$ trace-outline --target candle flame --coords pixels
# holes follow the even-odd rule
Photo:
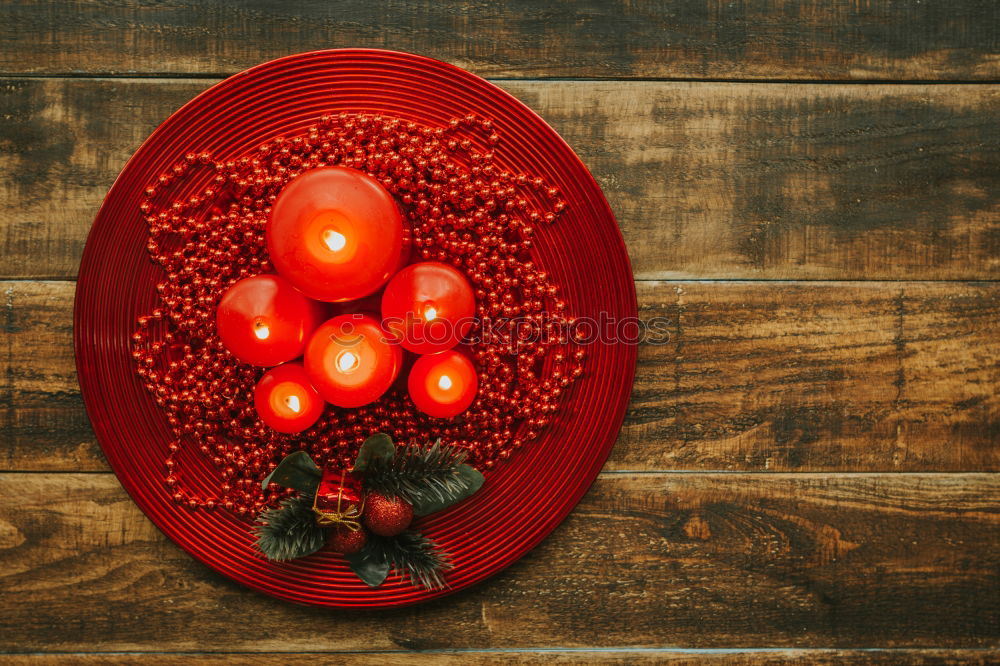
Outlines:
[[[435,307],[431,305],[427,305],[424,309],[424,317],[426,321],[432,321],[437,318],[437,311]]]
[[[452,388],[453,383],[450,377],[446,375],[442,375],[438,381],[438,387],[442,390],[446,391]]]
[[[346,237],[342,234],[332,229],[326,229],[323,233],[322,237],[323,241],[330,251],[335,252],[342,250],[346,245]]]
[[[270,333],[268,325],[264,322],[259,320],[254,324],[254,333],[257,338],[261,340],[264,340],[268,338]]]
[[[285,398],[285,403],[293,412],[298,413],[301,411],[301,406],[299,397],[295,395],[291,395]]]
[[[344,373],[348,373],[358,368],[360,358],[355,354],[349,351],[344,351],[337,357],[336,364],[339,370]]]

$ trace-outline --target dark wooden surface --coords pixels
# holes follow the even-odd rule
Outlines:
[[[193,2],[24,2],[0,5],[0,663],[65,663],[233,661],[247,663],[336,660],[340,663],[874,663],[993,663],[1000,658],[1000,296],[1000,10],[994,1],[906,2],[841,0],[716,2]],[[173,110],[220,78],[272,57],[331,46],[389,47],[432,55],[489,76],[543,115],[582,156],[609,196],[630,249],[642,318],[666,317],[672,325],[670,344],[641,346],[637,379],[625,426],[606,469],[577,510],[537,550],[486,584],[426,606],[387,613],[339,613],[291,606],[244,590],[195,562],[161,535],[127,497],[106,465],[83,410],[73,364],[71,310],[76,272],[87,230],[105,192],[131,152]]]
[[[504,573],[470,591],[413,609],[374,614],[303,608],[253,594],[212,573],[163,538],[108,474],[0,474],[0,525],[8,552],[0,578],[5,592],[1,618],[6,646],[29,651],[187,651],[203,649],[314,651],[516,649],[547,647],[681,646],[699,648],[759,647],[928,646],[960,648],[989,646],[1000,616],[995,594],[1000,528],[995,497],[1000,493],[1000,474],[737,474],[605,473],[567,521],[543,544]]]
[[[447,60],[486,77],[666,77],[670,78],[988,80],[998,76],[998,11],[994,0],[955,0],[947,2],[900,2],[893,0],[780,0],[641,2],[625,0],[581,0],[574,2],[531,0],[458,1],[408,0],[386,3],[365,0],[282,2],[278,0],[202,0],[90,2],[83,0],[25,0],[0,4],[0,42],[5,44],[0,71],[15,73],[121,74],[135,72],[165,74],[227,74],[289,53],[335,47],[387,48],[422,53]]]
[[[1000,382],[1000,292],[993,283],[911,282],[640,282],[636,283],[642,319],[663,318],[673,325],[669,345],[641,345],[635,386],[625,425],[606,468],[617,471],[655,471],[674,470],[881,472],[914,471],[1000,471],[997,386]],[[0,281],[7,305],[4,396],[10,408],[0,469],[4,471],[105,471],[109,470],[87,422],[73,366],[72,333],[73,282]]]
[[[773,279],[995,279],[1000,273],[1000,130],[1000,87],[990,85],[782,84],[604,81],[501,81],[501,85],[535,109],[566,138],[593,171],[619,217],[637,279],[708,278]],[[121,166],[153,128],[179,106],[218,80],[133,79],[0,78],[0,147],[0,190],[14,194],[0,200],[0,278],[74,278],[92,216]]]

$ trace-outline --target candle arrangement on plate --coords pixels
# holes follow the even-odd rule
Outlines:
[[[354,526],[375,539],[384,539],[385,525],[410,524],[394,501],[406,494],[387,480],[386,460],[423,469],[428,461],[449,460],[453,500],[479,487],[473,470],[487,470],[536,437],[557,412],[560,396],[583,371],[584,352],[571,338],[572,319],[555,283],[533,255],[536,227],[554,222],[565,207],[558,192],[533,175],[505,170],[495,154],[499,137],[488,119],[469,116],[436,128],[378,114],[342,113],[323,117],[299,135],[272,138],[248,154],[225,160],[192,152],[148,187],[141,211],[149,227],[147,250],[164,271],[155,308],[140,318],[133,342],[138,374],[163,412],[175,437],[165,459],[165,481],[175,501],[194,509],[223,509],[254,519],[304,507],[325,515],[341,553],[359,542]],[[331,501],[329,470],[339,479],[337,507],[352,484],[372,488],[367,511],[383,522],[371,525],[320,506]],[[184,451],[203,456],[219,471],[216,493],[197,492],[183,483]],[[363,447],[376,434],[405,444],[398,457],[383,444],[373,459],[382,476],[346,481],[359,467]],[[297,479],[274,473],[295,454],[305,455],[320,473]],[[427,546],[410,532],[391,534],[418,549]],[[441,581],[435,573],[409,571],[420,580]],[[423,501],[418,493],[408,499],[411,510]]]
[[[479,382],[473,365],[464,355],[451,350],[471,328],[476,307],[472,287],[460,270],[441,262],[418,262],[402,268],[404,253],[402,217],[392,196],[377,180],[359,170],[338,165],[309,169],[288,183],[274,202],[265,231],[266,244],[277,274],[262,274],[240,280],[223,293],[218,306],[216,327],[223,345],[236,359],[258,366],[276,366],[304,355],[304,365],[279,366],[262,377],[255,390],[255,406],[262,421],[280,433],[298,433],[314,425],[323,411],[317,396],[336,407],[358,408],[378,400],[397,379],[403,364],[403,349],[423,355],[413,364],[408,384],[415,407],[436,418],[458,416],[471,405]],[[382,297],[382,321],[360,311],[323,320],[326,302],[358,301],[383,287],[391,279]]]

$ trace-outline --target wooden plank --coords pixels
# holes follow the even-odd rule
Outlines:
[[[519,563],[478,587],[425,606],[376,614],[309,609],[262,597],[210,572],[170,543],[139,511],[110,474],[0,474],[0,580],[5,600],[0,606],[0,651],[198,651],[208,646],[225,651],[289,651],[435,649],[534,649],[552,647],[912,647],[967,648],[996,646],[1000,621],[997,541],[1000,537],[1000,474],[777,475],[689,474],[604,474],[563,526]]]
[[[636,382],[623,431],[607,465],[615,470],[906,471],[1000,471],[1000,319],[1000,284],[904,283],[641,282],[637,284],[641,319],[664,321],[671,332],[666,344],[641,344]],[[1,360],[0,470],[107,470],[83,411],[74,368],[71,333],[73,282],[0,282],[6,301],[4,325],[6,352]]]
[[[327,652],[299,653],[206,653],[198,652],[174,654],[139,652],[120,654],[105,653],[4,655],[5,663],[13,665],[24,664],[86,665],[91,664],[131,664],[140,659],[146,664],[187,666],[193,662],[200,664],[238,663],[252,666],[273,664],[283,666],[291,661],[302,663],[325,663],[334,658],[339,666],[350,666],[377,663],[383,666],[407,666],[411,664],[473,665],[486,664],[572,664],[632,665],[659,664],[683,665],[722,664],[729,666],[759,666],[781,664],[810,664],[816,666],[835,666],[841,664],[905,666],[909,664],[925,666],[955,664],[975,665],[996,663],[1000,654],[992,650],[939,650],[935,649],[843,650],[802,649],[743,651],[736,649],[709,650],[661,649],[652,648],[645,650],[609,650],[481,651],[376,652],[347,653]]]
[[[72,305],[75,283],[26,283],[0,283],[4,306],[0,339],[1,358],[0,395],[0,469],[55,470],[105,470],[107,466],[87,419],[77,382],[72,337]]]
[[[709,278],[824,279],[992,279],[1000,276],[1000,137],[994,122],[1000,111],[1000,86],[760,85],[633,82],[502,82],[503,86],[545,117],[570,143],[593,171],[616,211],[638,279]],[[87,232],[105,194],[128,157],[161,121],[212,81],[142,80],[7,79],[1,85],[0,180],[0,278],[74,278]]]
[[[834,0],[722,3],[632,3],[625,0],[551,3],[542,0],[444,3],[406,0],[389,5],[361,1],[292,3],[264,0],[248,5],[217,0],[152,3],[129,0],[113,3],[37,0],[0,5],[0,71],[7,73],[231,73],[270,59],[297,52],[336,47],[370,47],[412,51],[440,58],[484,75],[520,77],[617,77],[851,79],[996,79],[1000,70],[997,48],[997,13],[992,0],[956,0],[945,4]]]
[[[638,283],[641,318],[664,317],[675,324],[670,345],[642,345],[629,414],[611,465],[623,469],[855,470],[861,471],[1000,470],[1000,403],[995,394],[1000,381],[1000,322],[995,315],[1000,304],[1000,286],[992,283],[690,283]]]

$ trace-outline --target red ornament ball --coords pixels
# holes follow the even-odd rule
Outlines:
[[[369,493],[366,499],[363,517],[364,523],[369,530],[378,535],[388,537],[398,535],[410,526],[413,516],[413,509],[411,505],[399,497],[388,497],[374,493]]]
[[[367,542],[367,533],[364,529],[352,530],[345,528],[339,527],[335,529],[329,541],[330,547],[336,552],[347,555],[359,553]]]

